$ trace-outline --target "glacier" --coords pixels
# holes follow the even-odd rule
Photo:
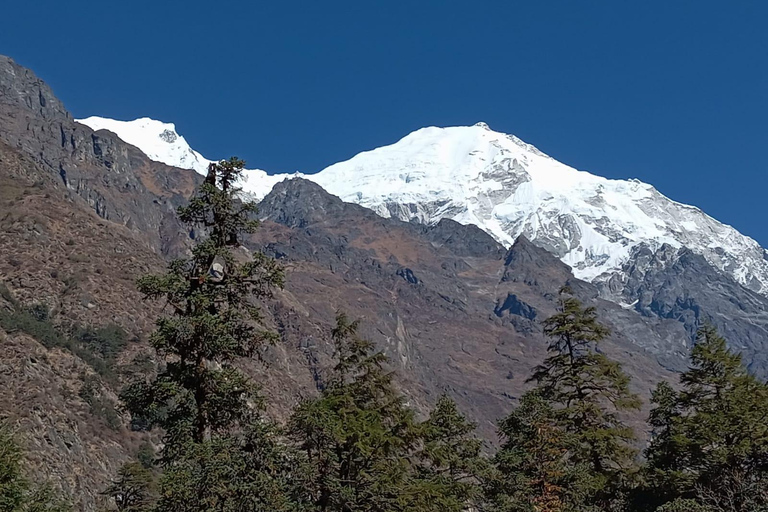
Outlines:
[[[471,126],[429,127],[416,130],[395,143],[364,152],[312,174],[271,174],[258,168],[247,172],[242,187],[246,196],[258,201],[278,182],[296,176],[311,180],[345,201],[360,204],[383,216],[432,225],[445,217],[464,224],[475,224],[508,247],[521,235],[558,256],[581,279],[598,283],[610,280],[630,258],[634,249],[642,244],[654,250],[666,244],[676,248],[685,247],[706,258],[709,263],[753,291],[768,296],[768,263],[765,250],[754,240],[707,215],[698,208],[673,201],[648,184],[635,179],[623,180],[606,179],[562,164],[519,138],[492,130],[484,122]],[[98,117],[77,120],[95,130],[107,129],[159,162],[204,174],[210,161],[191,148],[172,124],[143,118],[132,121],[119,121]]]

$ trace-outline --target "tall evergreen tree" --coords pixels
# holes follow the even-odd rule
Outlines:
[[[442,397],[428,419],[419,424],[394,385],[392,373],[385,368],[387,359],[383,353],[375,351],[372,343],[358,336],[358,324],[340,313],[333,334],[337,362],[325,387],[318,398],[306,401],[297,408],[289,423],[289,434],[305,455],[306,467],[304,484],[312,510],[342,512],[459,512],[467,509],[478,493],[473,471],[480,465],[480,442],[472,436],[474,428],[458,411],[452,401]]]
[[[639,499],[651,510],[691,489],[695,476],[687,469],[691,462],[686,460],[692,455],[686,447],[689,443],[683,427],[684,418],[680,406],[680,396],[669,383],[661,381],[652,392],[651,402],[654,406],[650,413],[648,423],[652,430],[652,437],[645,451],[646,459],[645,476],[646,482],[652,489],[652,493],[642,492]]]
[[[442,395],[428,417],[419,427],[420,447],[418,451],[417,480],[418,496],[425,502],[430,502],[440,510],[461,512],[479,500],[481,491],[479,480],[480,475],[487,470],[487,462],[482,454],[483,442],[474,435],[476,425],[468,420],[459,410],[456,403],[446,395]],[[423,504],[413,508],[423,510],[428,510]]]
[[[621,412],[639,408],[639,398],[629,391],[629,378],[616,362],[594,349],[609,333],[608,329],[598,322],[595,308],[582,306],[567,287],[561,290],[558,311],[544,322],[544,332],[551,340],[548,349],[549,354],[542,364],[536,367],[529,381],[536,382],[536,388],[527,394],[519,406],[499,427],[506,444],[496,458],[501,477],[507,479],[506,488],[494,490],[504,506],[500,510],[607,510],[618,501],[629,476],[635,469],[634,432],[618,418]]]
[[[119,471],[117,476],[103,493],[113,501],[118,511],[123,512],[148,512],[154,504],[156,497],[156,478],[152,471],[138,462],[131,462],[123,465]]]
[[[567,457],[568,451],[567,433],[557,424],[552,404],[543,398],[538,390],[531,390],[522,396],[518,405],[508,416],[499,423],[499,434],[503,442],[493,461],[493,469],[486,473],[484,481],[484,490],[486,509],[498,512],[560,512],[572,510],[571,506],[582,502],[580,493],[583,486],[580,477],[587,468],[569,465]]]
[[[738,354],[731,352],[713,327],[701,328],[691,355],[691,367],[681,377],[682,390],[675,393],[668,384],[659,384],[654,394],[650,423],[654,430],[652,440],[646,453],[648,461],[648,478],[652,495],[678,503],[695,501],[700,507],[737,512],[768,510],[768,386],[748,373]]]
[[[144,276],[138,280],[138,288],[150,300],[162,299],[169,314],[160,318],[150,341],[163,363],[157,375],[129,386],[121,396],[136,423],[149,427],[158,426],[164,429],[164,446],[161,454],[160,509],[166,511],[233,510],[251,501],[250,510],[280,510],[283,506],[280,492],[283,476],[277,469],[284,461],[274,431],[260,419],[260,398],[254,385],[234,365],[237,359],[257,355],[260,347],[274,336],[261,327],[261,317],[255,301],[266,297],[283,282],[283,272],[273,260],[259,253],[250,255],[240,247],[242,233],[252,233],[259,224],[253,218],[255,204],[240,201],[237,183],[243,171],[244,161],[233,158],[209,165],[207,177],[188,205],[178,209],[179,218],[194,230],[196,242],[189,258],[172,261],[165,274]]]
[[[629,391],[629,378],[622,370],[619,364],[595,350],[595,346],[608,336],[609,330],[598,321],[595,307],[583,307],[579,300],[570,295],[571,291],[566,287],[561,292],[558,312],[544,321],[544,333],[552,339],[548,348],[550,354],[541,365],[536,368],[530,380],[535,381],[543,397],[554,404],[559,422],[573,438],[570,457],[575,463],[588,463],[596,476],[605,481],[597,485],[606,485],[624,470],[633,467],[635,454],[632,444],[635,439],[633,431],[618,418],[619,412],[640,408],[640,398]]]
[[[318,398],[306,401],[297,408],[290,421],[289,432],[305,454],[308,462],[309,473],[306,485],[314,509],[320,511],[356,512],[405,510],[409,463],[407,457],[416,442],[415,420],[412,411],[405,407],[403,398],[392,385],[392,374],[383,367],[387,359],[382,352],[374,352],[372,343],[359,337],[357,333],[358,322],[350,322],[345,315],[339,314],[333,333],[337,362],[330,379]]]

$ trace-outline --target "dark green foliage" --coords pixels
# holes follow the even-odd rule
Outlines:
[[[711,508],[701,504],[694,500],[679,498],[667,503],[656,509],[656,512],[716,512]]]
[[[27,492],[28,482],[23,478],[21,465],[22,457],[22,450],[7,427],[0,424],[0,510],[5,511],[12,511],[19,510]]]
[[[158,510],[165,512],[185,512],[208,511],[234,512],[238,511],[259,512],[285,512],[299,510],[291,483],[296,477],[293,472],[302,469],[291,450],[280,442],[279,431],[269,424],[253,423],[235,436],[218,435],[209,440],[198,443],[190,443],[184,451],[174,458],[173,463],[165,465],[161,481],[161,497],[158,503]]]
[[[486,476],[484,483],[485,497],[489,510],[503,512],[540,510],[550,512],[573,509],[585,501],[586,496],[590,494],[589,468],[584,464],[572,464],[568,458],[570,436],[557,421],[557,416],[551,402],[543,398],[539,390],[534,390],[524,394],[515,410],[499,423],[499,433],[504,443],[493,459],[494,467]]]
[[[157,499],[157,490],[156,475],[150,470],[137,462],[131,462],[123,465],[119,471],[117,477],[103,493],[110,497],[118,511],[125,512],[149,512]]]
[[[128,337],[126,332],[120,327],[114,324],[110,324],[102,327],[95,327],[91,326],[75,328],[73,338],[79,341],[84,348],[96,354],[109,363],[112,363],[122,351],[128,343]]]
[[[480,496],[479,476],[487,470],[487,461],[482,455],[483,442],[474,436],[475,425],[467,420],[459,411],[455,402],[446,395],[442,395],[426,421],[420,424],[420,433],[421,448],[418,454],[420,460],[417,468],[420,487],[423,491],[418,494],[425,502],[429,501],[443,511],[461,511],[466,509],[467,505],[478,501]],[[428,510],[427,506],[423,504],[415,508],[422,510]]]
[[[711,326],[701,329],[691,355],[691,368],[681,375],[682,391],[676,392],[665,382],[658,385],[653,396],[654,407],[649,421],[654,430],[654,436],[647,451],[649,494],[664,501],[687,499],[716,510],[739,511],[768,510],[768,386],[747,373],[739,356],[728,349],[724,340]]]
[[[68,341],[65,336],[61,335],[51,321],[47,309],[41,305],[35,305],[27,309],[17,303],[11,311],[0,309],[0,326],[8,332],[21,331],[33,337],[47,348],[68,346]]]
[[[651,411],[648,422],[652,430],[652,437],[645,453],[647,461],[645,470],[647,483],[653,488],[652,493],[641,493],[640,499],[648,503],[650,509],[682,494],[691,489],[694,481],[693,474],[685,470],[686,463],[682,459],[689,443],[681,428],[683,419],[679,404],[679,396],[669,383],[661,381],[653,391],[651,401],[654,407]],[[673,506],[680,507],[685,505],[681,501]]]
[[[137,454],[137,459],[140,464],[147,469],[151,469],[155,464],[156,453],[154,448],[150,442],[144,441],[139,447]]]
[[[536,388],[525,395],[518,408],[499,425],[505,444],[496,458],[498,474],[492,474],[488,481],[489,497],[498,510],[606,510],[618,506],[630,478],[635,471],[634,432],[618,418],[622,411],[639,408],[639,398],[629,391],[629,379],[617,363],[593,348],[608,335],[608,330],[598,322],[594,308],[585,307],[564,288],[561,293],[558,313],[544,321],[544,333],[551,338],[548,357],[536,368],[530,380],[537,384]]]
[[[103,327],[75,328],[73,337],[66,335],[55,326],[48,308],[41,304],[35,304],[28,308],[23,307],[14,299],[8,290],[4,287],[9,297],[9,301],[12,305],[11,310],[0,308],[0,327],[9,332],[21,331],[37,340],[47,348],[59,347],[67,350],[77,356],[86,363],[101,376],[113,384],[118,381],[114,371],[114,360],[127,343],[127,335],[123,329],[113,324]]]
[[[29,309],[29,313],[39,322],[45,322],[49,320],[49,312],[47,307],[41,304],[35,304]]]
[[[608,480],[618,471],[632,467],[635,451],[631,445],[635,438],[632,430],[621,422],[617,416],[617,412],[640,408],[640,399],[629,391],[629,378],[621,369],[620,365],[603,354],[595,351],[593,346],[603,340],[610,332],[597,321],[595,309],[591,307],[584,308],[577,299],[568,295],[569,290],[564,290],[561,295],[559,312],[544,321],[544,333],[552,339],[549,348],[550,354],[542,365],[538,366],[530,380],[535,381],[543,397],[555,404],[557,417],[568,433],[574,436],[571,457],[576,463],[588,463],[597,474]]]
[[[480,442],[471,435],[475,427],[458,413],[453,402],[443,397],[426,422],[418,423],[394,385],[392,373],[385,369],[386,357],[357,334],[358,324],[339,314],[333,334],[337,363],[320,397],[302,403],[295,411],[289,423],[289,434],[305,457],[304,481],[298,483],[307,495],[311,511],[463,511],[477,497],[478,489],[475,477],[481,466]]]
[[[23,453],[15,437],[6,425],[0,423],[0,512],[67,512],[71,510],[70,506],[64,501],[47,485],[35,485],[24,474],[22,469]]]
[[[632,446],[635,439],[633,431],[619,419],[618,412],[640,408],[640,398],[629,391],[629,377],[621,370],[621,366],[593,348],[609,334],[608,330],[597,321],[595,309],[591,307],[584,308],[576,298],[568,296],[568,289],[561,291],[559,312],[544,321],[544,331],[552,340],[549,347],[550,354],[542,365],[538,366],[530,380],[535,381],[543,397],[554,405],[557,421],[570,436],[569,458],[575,464],[586,464],[594,471],[596,488],[610,489],[625,472],[633,467],[636,452]]]
[[[157,370],[155,362],[152,356],[145,352],[143,352],[138,354],[130,361],[119,366],[120,374],[129,382],[144,378],[146,376],[152,375]]]
[[[337,363],[327,385],[319,398],[302,403],[295,411],[289,423],[290,436],[307,456],[309,472],[305,486],[316,511],[336,511],[403,510],[403,502],[408,500],[408,457],[417,442],[416,424],[412,411],[405,407],[403,397],[397,393],[392,384],[392,374],[384,369],[386,358],[381,352],[374,352],[372,344],[357,335],[358,322],[349,322],[344,315],[339,315],[333,334],[336,350]]]
[[[112,401],[102,393],[103,386],[98,378],[92,375],[83,377],[83,383],[78,396],[89,405],[92,413],[103,420],[108,427],[113,430],[118,430],[122,424],[120,417]]]
[[[0,282],[0,298],[2,298],[8,302],[15,308],[18,304],[18,303],[9,289],[5,283]]]
[[[243,171],[243,161],[233,159],[210,165],[208,177],[188,206],[179,208],[179,216],[184,222],[209,231],[210,236],[193,247],[191,259],[172,261],[166,274],[141,277],[138,282],[139,289],[150,299],[164,299],[173,314],[159,319],[149,342],[166,363],[163,370],[153,381],[136,383],[124,393],[123,398],[134,415],[165,428],[167,449],[191,439],[198,442],[209,439],[215,430],[224,431],[242,421],[247,421],[252,408],[249,403],[257,402],[253,386],[231,365],[236,358],[253,356],[264,343],[274,340],[272,333],[256,327],[262,318],[252,299],[268,297],[272,288],[282,285],[283,273],[274,261],[258,253],[241,264],[235,257],[240,234],[252,232],[259,224],[249,217],[256,210],[252,203],[240,203],[236,198],[239,189],[233,185]],[[214,264],[223,265],[223,278],[212,272]]]
[[[170,314],[157,319],[156,328],[149,341],[162,362],[158,370],[127,387],[121,397],[132,416],[134,426],[148,429],[157,426],[164,430],[164,445],[159,460],[161,468],[159,509],[165,511],[188,511],[283,510],[288,502],[287,479],[291,466],[277,441],[278,431],[261,416],[262,403],[256,387],[234,364],[240,358],[259,356],[259,348],[274,340],[274,335],[260,327],[261,317],[255,301],[269,296],[273,288],[282,286],[283,272],[274,261],[259,253],[250,255],[240,247],[240,234],[252,232],[258,224],[252,217],[256,206],[236,199],[240,189],[235,186],[245,164],[237,158],[210,165],[208,176],[188,205],[178,209],[180,219],[206,234],[192,250],[192,258],[172,261],[165,274],[145,276],[138,280],[138,287],[148,299],[162,299]]]

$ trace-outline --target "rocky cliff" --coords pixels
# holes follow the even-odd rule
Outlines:
[[[299,399],[315,392],[331,361],[330,329],[338,309],[363,320],[364,333],[389,355],[400,385],[414,407],[422,411],[447,391],[476,422],[490,449],[495,442],[494,425],[524,390],[531,368],[543,357],[546,345],[540,321],[554,312],[557,290],[567,283],[584,302],[596,307],[613,332],[603,349],[621,361],[633,380],[633,388],[647,397],[650,387],[684,366],[692,330],[704,318],[719,320],[726,334],[751,337],[744,346],[756,371],[763,367],[764,337],[755,317],[763,318],[764,300],[715,269],[703,258],[670,249],[637,251],[622,280],[608,282],[613,299],[606,300],[606,290],[576,277],[561,259],[522,236],[507,248],[480,228],[446,219],[424,225],[380,216],[368,208],[343,201],[309,180],[297,179],[277,183],[260,203],[261,229],[245,243],[280,260],[287,269],[287,286],[265,305],[268,323],[282,340],[262,354],[267,366],[251,359],[240,362],[267,394],[270,414],[282,419]],[[145,342],[160,306],[142,301],[133,286],[136,276],[161,270],[168,258],[185,252],[191,240],[173,213],[200,181],[196,173],[157,163],[112,133],[77,124],[43,82],[5,57],[0,60],[0,303],[0,313],[8,315],[31,309],[48,331],[35,335],[18,328],[0,329],[0,405],[26,435],[34,469],[74,495],[85,511],[98,506],[98,494],[122,461],[134,456],[140,443],[156,443],[154,436],[131,431],[116,402],[116,391],[129,379],[155,364]],[[82,326],[118,325],[128,334],[118,355],[108,361],[65,342]]]

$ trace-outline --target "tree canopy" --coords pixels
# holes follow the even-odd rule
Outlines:
[[[676,383],[660,382],[653,392],[648,426],[652,433],[640,458],[641,441],[625,420],[640,408],[640,399],[630,388],[630,377],[601,348],[610,334],[592,306],[586,306],[567,288],[561,289],[554,314],[542,322],[541,331],[548,338],[547,357],[531,371],[530,388],[498,424],[500,446],[495,450],[475,436],[475,426],[446,393],[428,411],[412,409],[385,354],[360,334],[361,325],[340,312],[330,335],[334,350],[333,367],[321,373],[318,393],[301,401],[283,424],[266,416],[259,386],[238,369],[240,360],[260,357],[262,347],[277,339],[264,325],[259,304],[283,283],[283,270],[274,260],[242,248],[243,237],[258,228],[255,205],[241,199],[237,185],[245,163],[234,159],[211,164],[206,180],[178,214],[194,235],[188,257],[170,262],[166,273],[141,277],[137,284],[148,300],[160,301],[166,308],[149,340],[162,364],[125,388],[121,396],[136,429],[161,429],[164,442],[157,458],[153,449],[140,450],[139,461],[126,463],[105,492],[118,510],[165,512],[406,512],[768,512],[768,385],[752,376],[713,328],[702,327],[692,351],[690,367]],[[38,495],[20,475],[19,452],[0,429],[0,510],[65,510],[55,501],[34,501]]]

